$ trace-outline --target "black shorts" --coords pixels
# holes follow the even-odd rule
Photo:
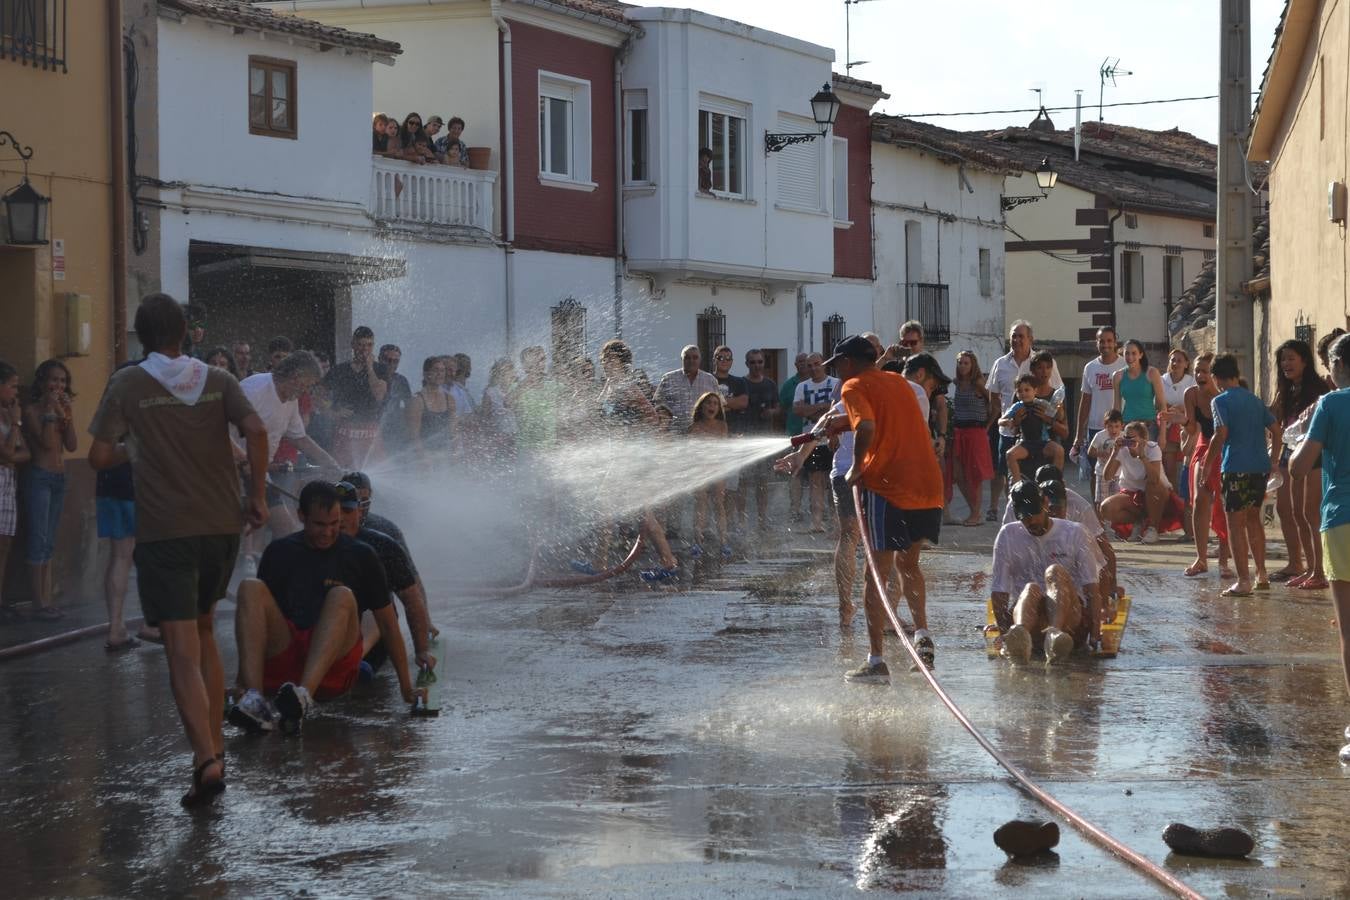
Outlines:
[[[861,494],[867,525],[869,543],[875,551],[907,551],[915,543],[922,539],[934,544],[939,542],[943,508],[912,510],[901,509],[889,503],[883,496],[864,489]]]
[[[853,499],[852,487],[848,486],[843,476],[834,476],[831,480],[831,487],[834,504],[841,523],[852,522],[856,519],[856,509]]]
[[[994,459],[997,478],[1006,478],[1008,474],[1006,453],[1015,445],[1017,438],[1013,436],[1004,436],[995,431],[998,436],[997,444],[994,448]]]
[[[818,472],[829,472],[832,467],[833,455],[834,451],[830,450],[828,446],[818,445],[807,458],[802,468],[803,472],[811,473]]]
[[[214,604],[225,596],[235,564],[240,541],[239,534],[188,537],[148,542],[137,542],[133,557],[137,571],[138,592],[145,620],[150,626],[165,621],[193,620],[210,612]]]
[[[1264,501],[1268,477],[1267,473],[1237,473],[1230,472],[1221,474],[1221,482],[1225,512],[1236,512],[1244,509],[1260,507]]]

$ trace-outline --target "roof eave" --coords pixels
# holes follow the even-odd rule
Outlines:
[[[1267,161],[1271,158],[1277,136],[1285,117],[1289,99],[1293,92],[1307,43],[1314,30],[1320,7],[1318,0],[1288,0],[1282,31],[1273,51],[1262,89],[1253,118],[1247,158],[1252,161]]]
[[[377,39],[378,47],[366,46],[360,41],[325,40],[311,35],[305,35],[279,28],[269,28],[253,23],[244,23],[226,16],[217,16],[205,11],[173,8],[160,4],[157,12],[160,17],[179,23],[190,18],[229,28],[238,33],[251,32],[261,36],[269,36],[312,49],[322,51],[338,47],[352,53],[365,55],[372,61],[393,66],[396,56],[403,52],[399,44]]]

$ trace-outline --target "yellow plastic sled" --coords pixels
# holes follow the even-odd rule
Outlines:
[[[1130,611],[1131,599],[1127,596],[1123,596],[1116,602],[1116,614],[1114,620],[1101,626],[1101,646],[1091,654],[1097,657],[1114,658],[1118,654]],[[999,645],[998,640],[1001,636],[1001,631],[997,628],[992,599],[986,601],[987,624],[994,627],[984,631],[987,657],[991,659],[999,657]]]

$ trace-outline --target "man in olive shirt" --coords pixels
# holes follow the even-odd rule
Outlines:
[[[210,801],[224,789],[223,738],[223,672],[213,632],[213,606],[227,591],[245,518],[240,509],[237,475],[229,438],[230,424],[244,436],[252,473],[246,521],[254,529],[266,523],[265,476],[269,460],[266,429],[233,376],[181,353],[188,326],[181,306],[166,294],[146,296],[135,315],[135,331],[148,356],[141,364],[117,371],[111,378],[90,428],[94,439],[88,456],[92,469],[105,470],[130,460],[134,478],[137,526],[135,555],[141,604],[148,621],[161,627],[172,690],[194,756],[192,789],[181,799],[186,807]]]
[[[318,392],[331,406],[331,415],[337,422],[331,454],[345,467],[358,468],[366,463],[378,446],[380,419],[389,388],[385,368],[374,360],[374,331],[365,325],[354,329],[351,345],[353,355],[350,361],[334,365],[320,383]]]

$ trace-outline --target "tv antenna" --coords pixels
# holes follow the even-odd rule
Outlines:
[[[853,67],[866,64],[870,61],[864,60],[853,61],[851,57],[851,7],[859,3],[868,2],[873,2],[873,0],[843,0],[845,7],[846,28],[845,51],[845,74],[847,75]]]
[[[1104,121],[1103,109],[1105,85],[1109,80],[1113,87],[1117,86],[1116,76],[1129,76],[1135,73],[1128,70],[1120,70],[1120,58],[1106,57],[1100,67],[1099,72],[1099,121]]]

